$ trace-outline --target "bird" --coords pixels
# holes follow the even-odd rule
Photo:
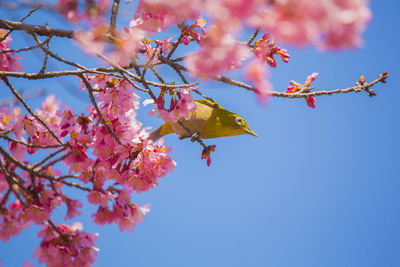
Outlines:
[[[197,107],[196,111],[189,114],[189,118],[181,118],[176,122],[165,122],[159,127],[150,133],[148,139],[155,141],[164,136],[173,133],[179,134],[179,139],[192,138],[192,142],[195,138],[206,139],[249,134],[257,137],[258,136],[255,132],[251,130],[244,118],[230,111],[223,108],[216,102],[209,100],[202,99],[200,100],[195,100]]]

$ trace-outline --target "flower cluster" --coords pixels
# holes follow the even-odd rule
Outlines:
[[[113,196],[114,200],[113,204],[112,209],[109,209],[107,202],[109,198],[103,193],[97,192],[94,194],[88,195],[88,199],[90,203],[95,204],[100,204],[98,211],[91,216],[94,217],[94,222],[100,225],[108,224],[113,223],[117,223],[121,231],[127,230],[128,231],[133,231],[137,223],[141,223],[144,219],[144,215],[150,211],[150,205],[146,204],[141,206],[131,202],[130,191],[128,190],[122,190],[118,192],[118,196]],[[119,190],[113,189],[117,192]]]
[[[173,1],[167,0],[141,0],[138,5],[134,19],[131,21],[130,26],[134,26],[147,31],[149,34],[167,29],[172,25],[181,23],[181,21],[189,18],[193,19],[199,17],[200,8],[203,1],[199,0],[192,1],[182,0],[177,0]]]
[[[221,73],[236,68],[240,68],[243,61],[249,57],[250,53],[250,49],[244,44],[238,42],[229,34],[225,32],[219,27],[211,27],[206,33],[206,37],[199,42],[201,49],[199,52],[187,58],[186,63],[192,76],[193,76],[205,79],[209,79],[214,78]]]
[[[75,223],[70,226],[64,224],[56,225],[43,224],[38,235],[43,239],[40,245],[35,251],[34,256],[39,258],[39,263],[46,263],[48,267],[69,266],[88,266],[97,261],[96,258],[98,249],[93,245],[97,239],[97,234],[91,234],[82,231],[82,224],[78,223]],[[57,230],[54,229],[55,226]]]
[[[203,39],[205,35],[205,31],[204,28],[206,24],[205,18],[201,17],[197,19],[195,23],[187,27],[183,24],[179,24],[178,26],[181,30],[182,32],[183,40],[182,41],[184,45],[188,45],[191,41],[192,40],[199,42]],[[202,34],[199,33],[195,31],[196,28],[200,28],[202,32]]]
[[[23,206],[20,200],[16,199],[15,201],[9,204],[7,208],[0,208],[0,239],[5,242],[9,240],[11,236],[17,235],[24,229],[30,226],[32,222],[22,219],[23,210]],[[0,187],[3,183],[3,188],[0,188],[2,193],[6,188],[3,174],[0,174]],[[3,198],[0,194],[0,199],[2,202]]]
[[[192,90],[196,88],[182,87],[178,92],[174,89],[162,89],[157,99],[157,106],[148,114],[151,116],[157,113],[164,121],[176,123],[180,118],[184,118],[188,119],[191,112],[196,112],[197,106],[192,97],[190,93],[191,89]],[[171,96],[170,108],[165,108],[165,97],[168,92]],[[154,100],[146,100],[145,105],[150,103],[154,103]]]
[[[136,224],[142,222],[145,214],[149,211],[149,205],[139,205],[131,202],[131,193],[147,191],[157,185],[157,179],[164,176],[175,168],[175,163],[168,155],[170,148],[163,145],[162,139],[155,143],[146,139],[148,134],[136,117],[135,111],[139,106],[139,98],[135,93],[133,87],[125,80],[103,75],[97,75],[85,78],[93,85],[88,88],[97,95],[97,106],[102,115],[92,106],[87,109],[88,114],[76,115],[73,110],[66,107],[60,110],[60,103],[52,96],[47,97],[41,108],[29,115],[23,115],[19,107],[4,108],[0,109],[0,134],[9,141],[9,155],[4,157],[5,150],[0,160],[0,203],[12,202],[6,208],[0,207],[0,238],[5,241],[33,223],[40,224],[50,220],[53,212],[58,206],[65,204],[67,208],[65,219],[73,218],[81,213],[82,203],[78,200],[71,199],[64,194],[63,189],[68,184],[88,191],[88,202],[99,206],[98,211],[93,214],[95,224],[114,223],[118,224],[121,230],[133,230]],[[45,238],[36,254],[42,262],[53,264],[49,266],[70,266],[88,266],[93,260],[92,242],[94,239],[87,234],[65,226],[58,227],[63,234],[61,237],[47,224],[40,234]],[[44,148],[56,150],[52,155],[59,157],[53,159],[49,157],[42,161],[40,166],[30,169],[31,154],[35,154]],[[67,182],[61,177],[61,171],[54,167],[61,162],[69,168],[70,175],[75,174],[82,183],[91,187]],[[187,102],[193,102],[188,91],[182,90],[180,94],[179,111],[184,113],[183,107],[187,107]],[[13,201],[9,198],[10,192],[14,192],[18,198]],[[20,166],[13,163],[17,161],[23,162]],[[69,241],[65,242],[65,235]]]
[[[300,44],[314,44],[322,48],[332,48],[355,47],[361,44],[361,40],[360,36],[371,16],[369,8],[367,6],[367,0],[289,0],[287,1],[275,1],[256,15],[249,19],[251,25],[258,28],[271,32],[274,37],[283,42],[299,45]]]
[[[319,73],[311,73],[313,74],[309,75],[303,85],[300,84],[294,81],[290,81],[291,86],[287,88],[286,93],[293,93],[300,92],[306,93],[310,92],[310,89],[307,87],[310,87],[311,83],[317,78],[318,74]],[[307,97],[305,97],[306,102],[309,107],[314,108],[315,108],[316,101],[315,97],[311,96]]]
[[[144,32],[139,29],[133,29],[125,28],[125,30],[120,32],[116,31],[114,35],[114,46],[111,47],[107,53],[108,59],[112,64],[125,65],[129,63],[136,56],[138,51],[144,48]],[[103,23],[99,23],[86,31],[75,31],[74,38],[87,54],[93,54],[97,55],[102,53],[106,50],[105,37],[108,31],[107,25]]]
[[[207,166],[210,166],[211,162],[211,152],[214,152],[216,147],[216,145],[210,145],[203,149],[201,156],[201,159],[206,159],[207,161]]]
[[[0,29],[0,41],[1,39],[0,46],[0,71],[18,71],[22,69],[22,67],[18,62],[19,57],[13,57],[15,53],[9,52],[2,52],[5,51],[10,50],[10,44],[12,40],[11,36],[7,34],[10,32]]]
[[[254,55],[259,58],[265,60],[266,63],[272,67],[276,67],[277,63],[275,58],[274,57],[275,54],[279,55],[282,60],[287,63],[290,57],[286,49],[283,49],[277,46],[276,45],[274,40],[270,39],[270,33],[265,33],[262,38],[256,41],[255,40],[253,51]]]
[[[73,22],[77,23],[84,19],[88,21],[89,23],[93,25],[97,24],[102,21],[105,13],[107,12],[110,5],[110,0],[98,0],[97,3],[94,1],[87,1],[85,11],[82,13],[79,12],[79,0],[58,0],[56,8],[65,18]]]

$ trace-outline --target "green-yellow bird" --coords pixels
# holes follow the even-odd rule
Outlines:
[[[166,122],[149,134],[149,139],[154,141],[166,135],[173,133],[178,134],[181,139],[191,137],[195,134],[197,134],[199,138],[204,139],[232,136],[244,134],[249,134],[257,137],[256,133],[252,131],[244,119],[240,116],[221,107],[218,103],[207,100],[195,100],[197,106],[197,110],[191,113],[189,119],[181,118],[177,123]],[[181,122],[185,127],[185,128],[180,124]],[[188,130],[192,131],[189,134]]]

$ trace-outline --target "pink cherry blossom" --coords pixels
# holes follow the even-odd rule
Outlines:
[[[161,118],[165,121],[173,122],[177,122],[180,118],[184,118],[188,119],[191,113],[196,111],[197,107],[196,103],[194,101],[193,97],[191,96],[190,91],[197,88],[181,87],[178,93],[172,90],[171,103],[169,108],[165,108],[165,101],[164,99],[166,94],[166,90],[162,90],[159,97],[158,96],[158,101],[157,106],[148,114],[151,116],[158,113]],[[146,101],[146,104],[153,103],[155,102],[151,100],[152,101]],[[178,100],[176,100],[174,93],[176,93]]]
[[[139,29],[125,29],[125,32],[118,33],[116,37],[116,45],[115,50],[108,55],[112,62],[122,66],[128,64],[136,55],[139,49],[143,49],[144,47],[143,41],[144,37],[144,32]]]
[[[110,192],[106,191],[107,192],[103,192],[96,190],[94,190],[90,192],[89,193],[87,196],[89,203],[94,204],[99,204],[103,207],[107,207],[108,203],[108,201],[114,199],[114,197]]]
[[[67,198],[66,197],[65,202],[67,206],[67,213],[65,217],[65,219],[71,219],[81,214],[81,211],[78,209],[81,208],[83,206],[81,202],[78,200],[74,200]]]
[[[18,62],[17,60],[21,58],[17,57],[13,57],[15,53],[11,52],[7,52],[9,53],[0,53],[0,70],[5,71],[18,71],[22,69],[22,67]],[[9,35],[1,42],[0,43],[0,51],[9,50],[10,50],[10,44],[12,40],[11,35]],[[4,38],[8,33],[8,31],[1,29],[0,30],[0,39]]]
[[[248,47],[242,43],[236,42],[232,36],[224,32],[221,28],[213,27],[207,32],[207,37],[200,41],[201,50],[197,53],[189,57],[186,61],[186,63],[191,75],[197,77],[204,79],[211,79],[222,73],[232,69],[241,67],[241,62],[249,56],[250,51]]]
[[[32,222],[28,220],[24,220],[22,215],[23,213],[23,206],[18,199],[14,202],[9,204],[7,208],[0,211],[1,214],[0,219],[0,239],[5,242],[9,240],[12,235],[19,235],[20,231],[28,227]]]
[[[76,22],[80,21],[81,17],[79,14],[78,9],[78,0],[58,0],[56,7],[59,12],[67,19],[73,22]]]
[[[76,31],[73,38],[77,41],[79,45],[81,45],[85,52],[89,54],[93,54],[100,53],[105,49],[104,38],[104,34],[107,32],[108,28],[106,24],[100,24],[87,31]]]
[[[189,18],[196,18],[199,16],[199,12],[204,4],[204,1],[200,0],[189,1],[183,0],[167,1],[169,0],[141,0],[138,5],[134,20],[131,20],[130,27],[139,27],[145,30],[150,34],[155,32],[159,32],[162,30],[167,29],[173,24],[178,24],[181,20]]]
[[[367,6],[367,0],[295,0],[290,0],[286,1],[275,1],[256,15],[249,19],[251,25],[271,32],[274,37],[281,41],[293,44],[314,44],[322,48],[334,48],[355,47],[361,44],[361,35],[371,16],[369,8]]]

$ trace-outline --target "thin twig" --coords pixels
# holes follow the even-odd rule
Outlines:
[[[140,81],[143,85],[148,91],[148,93],[151,97],[153,99],[154,103],[157,103],[158,102],[157,98],[152,91],[148,85],[147,81],[143,78]],[[134,68],[136,72],[139,77],[142,75],[139,68],[136,65]]]
[[[53,53],[45,47],[44,47],[42,42],[38,39],[37,34],[34,32],[32,32],[30,33],[35,40],[38,44],[41,49],[42,49],[44,53],[49,55],[54,58],[68,65],[74,66],[81,69],[88,71],[89,70],[85,67],[77,63],[69,61]]]
[[[248,45],[250,45],[257,36],[259,32],[259,29],[256,29],[256,30],[248,40],[246,43]]]
[[[43,7],[43,4],[39,4],[36,8],[32,9],[29,13],[20,20],[20,22],[22,22],[34,13],[34,12]]]
[[[65,146],[60,149],[50,154],[42,160],[32,166],[32,170],[33,168],[34,170],[39,166],[43,164],[50,159],[63,151],[68,147]],[[41,167],[38,171],[40,172],[41,170],[46,169]]]
[[[193,143],[193,141],[197,141],[201,146],[203,146],[204,149],[207,149],[207,147],[200,137],[197,135],[200,133],[194,133],[180,121],[178,119],[178,123],[188,132],[192,139],[191,139]]]
[[[145,66],[143,68],[142,74],[140,75],[140,79],[143,79],[147,70],[149,67],[156,54],[159,47],[159,45],[157,45],[154,49],[154,50],[151,56],[146,62]]]
[[[179,45],[182,41],[182,40],[184,36],[182,31],[178,39],[173,46],[171,50],[167,56],[167,59],[170,59],[173,54]]]
[[[39,172],[40,172],[47,169],[49,167],[63,160],[69,156],[74,152],[72,151],[69,152],[59,158],[54,160],[43,166],[39,168]]]
[[[44,5],[39,5],[39,6],[30,11],[27,15],[22,18],[19,22],[22,22],[27,18],[34,12],[43,6]],[[7,32],[5,36],[4,36],[0,39],[0,43],[2,42],[11,34],[13,30],[9,30],[11,31]]]
[[[135,88],[139,90],[147,93],[149,91],[146,89],[142,88],[133,82],[132,82],[131,78],[127,76],[124,72],[120,72],[121,76],[130,84]]]
[[[92,189],[85,187],[79,184],[74,182],[70,182],[63,180],[57,180],[57,182],[59,182],[69,186],[77,188],[85,191],[90,192],[92,191]]]
[[[1,161],[0,162],[0,169],[3,174],[6,181],[8,183],[9,189],[11,189],[14,194],[19,200],[23,205],[24,203],[24,202],[21,197],[19,193],[14,189],[13,185],[15,182],[10,177],[10,175]],[[18,187],[20,187],[19,185]]]
[[[63,146],[65,145],[38,145],[30,144],[20,140],[18,140],[8,136],[1,133],[0,134],[0,138],[2,138],[7,140],[11,142],[15,142],[16,143],[21,144],[27,147],[34,148],[46,149],[53,148],[58,148]]]
[[[0,204],[0,208],[1,210],[4,206],[5,209],[5,205],[8,200],[9,196],[12,191],[12,190],[13,189],[9,188],[3,198]]]
[[[56,231],[66,244],[69,244],[70,242],[70,241],[67,236],[63,234],[53,222],[49,219],[47,222],[49,223],[52,228]]]
[[[47,66],[48,56],[50,54],[46,53],[45,52],[45,56],[41,70],[40,69],[39,73],[44,73]],[[48,37],[45,42],[46,44],[46,48],[48,52],[49,50],[49,46],[51,37]]]
[[[21,52],[32,50],[40,47],[39,45],[35,45],[33,46],[27,47],[19,49],[14,49],[4,50],[0,51],[0,54],[12,53],[16,53]],[[46,40],[44,43],[45,43],[48,41]]]
[[[172,67],[179,76],[181,79],[185,84],[189,84],[189,83],[183,74],[181,70],[176,66],[179,64],[173,64],[169,66]],[[193,89],[191,90],[195,92],[204,98],[213,102],[217,102],[211,98],[203,94],[197,89]],[[193,88],[195,88],[194,86]]]

